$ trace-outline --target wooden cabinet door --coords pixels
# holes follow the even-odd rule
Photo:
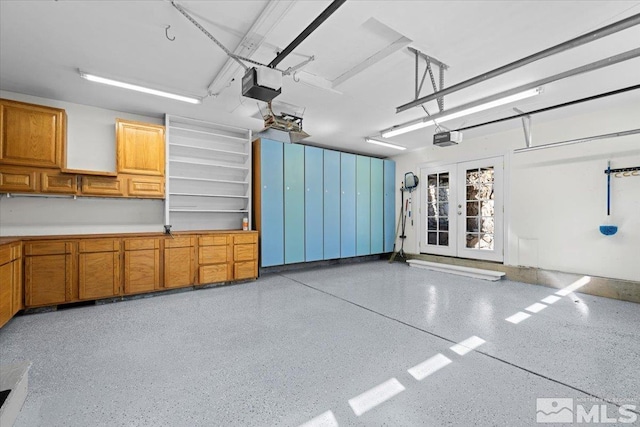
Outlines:
[[[6,167],[4,166],[0,168],[0,191],[5,192],[35,192],[37,189],[36,172],[26,168]]]
[[[83,176],[81,178],[81,194],[85,195],[108,196],[124,196],[123,180],[118,177]]]
[[[59,168],[63,167],[65,136],[65,121],[66,115],[64,110],[2,99],[0,103],[0,163],[40,167],[54,167]]]
[[[55,305],[67,301],[67,295],[71,295],[72,277],[72,257],[68,254],[58,254],[56,255],[30,256],[25,257],[25,301],[27,307],[34,306]]]
[[[12,315],[14,315],[20,310],[24,309],[24,304],[22,274],[22,258],[14,260],[12,263],[13,271],[13,302]]]
[[[244,262],[236,262],[234,265],[234,279],[236,280],[257,278],[257,261],[246,261]]]
[[[132,294],[152,291],[160,288],[160,272],[159,249],[147,249],[143,250],[137,250],[125,251],[124,286],[125,293]]]
[[[0,327],[4,325],[13,315],[13,275],[12,262],[0,265]]]
[[[216,264],[210,265],[200,266],[199,271],[199,284],[205,284],[224,282],[230,280],[229,270],[227,264]]]
[[[51,171],[43,171],[40,175],[41,179],[40,186],[41,192],[69,194],[77,194],[78,190],[77,181],[77,176],[72,174],[63,174]]]
[[[195,256],[193,247],[176,247],[174,248],[165,248],[164,253],[164,288],[171,288],[189,286],[195,283]]]
[[[165,142],[164,135],[165,131],[164,126],[118,119],[116,120],[117,162],[118,173],[125,173],[147,175],[164,176],[165,162]]]
[[[79,253],[79,299],[95,299],[111,297],[119,294],[120,288],[120,258],[118,252],[97,252],[93,253]]]

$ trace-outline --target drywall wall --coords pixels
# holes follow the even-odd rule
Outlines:
[[[504,261],[505,265],[517,265],[589,275],[640,281],[640,264],[638,260],[640,232],[640,176],[612,179],[612,217],[619,230],[615,236],[604,236],[598,231],[606,216],[606,176],[603,172],[609,159],[613,168],[640,166],[640,135],[636,135],[592,141],[579,144],[514,154],[514,149],[525,147],[522,127],[507,131],[465,140],[459,146],[442,148],[428,146],[422,149],[394,157],[397,165],[397,182],[401,183],[404,173],[410,171],[417,172],[426,165],[452,163],[501,155],[505,157],[505,238]],[[533,116],[533,140],[536,145],[639,128],[640,104],[636,101],[621,106],[609,107],[605,102],[599,111],[557,119],[549,112],[546,117]],[[413,226],[408,225],[405,252],[419,253],[420,223],[416,220]],[[426,187],[422,182],[418,192],[414,194],[414,213],[425,199],[422,194]],[[421,215],[416,215],[416,219],[422,220]]]
[[[136,232],[161,231],[164,221],[164,201],[155,200],[99,198],[39,197],[19,196],[9,197],[3,194],[0,198],[0,236],[29,235]],[[115,118],[122,118],[152,123],[163,123],[160,119],[26,95],[10,92],[0,91],[0,97],[20,101],[65,109],[67,113],[67,167],[73,169],[108,171],[116,171]]]

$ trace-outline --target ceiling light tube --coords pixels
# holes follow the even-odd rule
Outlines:
[[[110,79],[81,71],[80,72],[80,76],[89,81],[95,82],[118,87],[131,90],[154,95],[172,99],[193,104],[199,104],[203,101],[199,98],[189,97],[172,93],[137,85]]]
[[[527,90],[511,95],[481,103],[477,105],[469,104],[473,106],[449,113],[446,113],[439,117],[432,116],[416,120],[400,125],[395,126],[381,133],[382,137],[388,138],[433,125],[437,122],[437,124],[493,108],[507,104],[537,95],[542,92],[542,88],[539,87]]]
[[[402,146],[401,146],[381,141],[367,137],[366,139],[365,137],[365,142],[382,146],[399,150],[404,150],[407,148]]]

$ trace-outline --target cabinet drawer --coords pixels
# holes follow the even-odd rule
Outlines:
[[[78,189],[77,182],[77,175],[61,174],[54,172],[42,172],[40,176],[40,187],[42,192],[70,194],[76,194]]]
[[[136,178],[127,179],[128,184],[127,188],[129,197],[139,197],[160,198],[164,198],[165,195],[164,190],[164,178]]]
[[[59,241],[44,241],[42,242],[31,242],[25,243],[24,247],[24,251],[25,255],[29,256],[36,255],[47,255],[64,254],[71,253],[72,246],[73,244],[69,242]]]
[[[195,242],[195,238],[192,236],[184,236],[178,237],[173,238],[169,237],[165,238],[164,243],[166,248],[187,247],[194,246]]]
[[[124,194],[122,186],[122,180],[116,177],[83,176],[81,179],[82,184],[81,189],[82,194],[89,195],[94,195],[101,196],[99,195],[114,196],[123,196]]]
[[[126,239],[125,242],[125,250],[129,251],[134,250],[159,249],[159,239]]]
[[[199,269],[199,283],[202,284],[222,282],[229,280],[228,275],[227,264],[218,264],[216,265],[201,266]]]
[[[246,244],[257,243],[257,239],[258,239],[257,233],[251,233],[249,234],[238,234],[233,236],[234,244]]]
[[[234,263],[234,279],[238,280],[243,279],[257,278],[257,261],[247,261],[245,262]]]
[[[199,239],[199,245],[202,246],[211,246],[226,245],[227,243],[227,235],[219,235],[217,236],[200,236]]]
[[[198,256],[199,254],[199,264],[204,264],[225,263],[229,261],[227,251],[227,245],[223,246],[200,246]]]
[[[28,171],[14,170],[6,168],[2,168],[0,171],[0,191],[5,192],[35,192],[37,188],[36,177],[36,173]]]
[[[243,244],[241,245],[234,245],[234,261],[252,261],[257,259],[257,245],[253,244]]]
[[[119,251],[120,247],[120,243],[118,239],[96,239],[94,240],[81,240],[79,243],[79,252],[82,253],[107,252],[112,252]]]

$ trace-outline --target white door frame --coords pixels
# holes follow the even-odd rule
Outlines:
[[[502,237],[502,257],[498,261],[506,265],[508,264],[509,254],[509,219],[510,183],[510,172],[511,152],[506,151],[493,155],[480,157],[466,156],[449,161],[443,160],[423,163],[418,165],[418,172],[421,179],[428,169],[431,174],[438,170],[443,171],[452,165],[456,165],[456,170],[458,164],[501,158],[503,167],[502,172],[502,226],[500,230],[496,230],[496,236],[499,232]],[[426,212],[424,212],[424,208],[426,201],[422,195],[424,190],[420,188],[413,195],[414,208],[417,212],[418,227],[416,229],[416,248],[418,253],[426,252]],[[471,254],[459,255],[456,249],[455,253],[447,253],[444,249],[441,254],[449,256],[479,259]],[[457,206],[452,206],[455,210],[450,211],[457,216]],[[426,186],[427,182],[421,182],[422,185]],[[455,231],[456,234],[464,235],[464,233],[458,233]],[[452,224],[450,224],[450,232],[455,230],[451,230]],[[452,221],[454,224],[458,221]],[[452,214],[449,218],[453,218]]]

